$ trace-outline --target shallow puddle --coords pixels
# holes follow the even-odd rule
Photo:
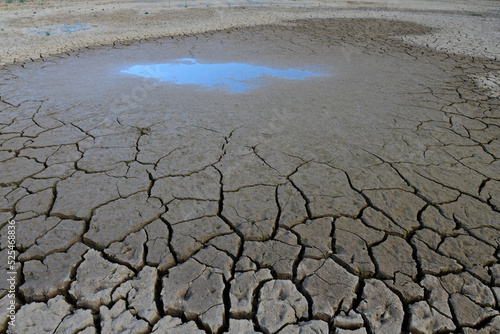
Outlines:
[[[287,79],[304,79],[310,77],[315,77],[324,76],[325,74],[317,73],[310,71],[305,71],[292,68],[286,69],[279,69],[242,63],[221,63],[215,64],[205,63],[201,63],[194,59],[188,58],[182,58],[169,63],[146,65],[135,65],[121,72],[140,76],[148,78],[157,78],[163,81],[168,81],[177,84],[190,84],[201,85],[207,87],[220,87],[228,89],[232,93],[239,93],[263,84],[265,82],[259,79],[269,76]]]

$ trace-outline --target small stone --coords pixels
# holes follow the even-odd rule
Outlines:
[[[126,305],[125,300],[121,299],[115,303],[111,309],[103,305],[101,306],[99,310],[101,318],[101,328],[103,333],[116,334],[143,334],[148,333],[151,329],[148,323],[144,320],[135,318],[131,312],[132,311],[126,309]]]
[[[308,313],[308,304],[306,298],[300,293],[292,282],[288,280],[272,280],[264,284],[260,291],[258,308],[256,316],[259,324],[269,332],[274,333],[287,324],[292,324],[296,322],[300,319],[306,318]]]
[[[358,312],[362,313],[368,322],[372,333],[377,334],[397,334],[401,333],[404,316],[403,305],[397,296],[387,288],[387,286],[377,279],[370,279],[365,281],[365,285],[362,296],[362,300],[357,309]]]
[[[129,234],[123,241],[119,242],[114,242],[103,252],[111,258],[120,263],[125,263],[138,270],[144,266],[144,245],[147,239],[146,233],[143,229],[139,231],[134,233]]]
[[[158,278],[158,274],[156,269],[151,267],[145,266],[138,274],[136,278],[127,281],[121,284],[113,293],[112,298],[114,302],[120,299],[126,299],[128,302],[128,308],[132,310],[133,314],[137,314],[141,319],[145,319],[150,323],[154,323],[160,319],[155,300],[155,296],[156,282]]]
[[[445,316],[439,312],[434,309],[430,307],[428,303],[424,301],[419,302],[415,303],[410,306],[410,332],[415,333],[427,333],[450,332],[455,331],[456,327],[451,319]]]
[[[301,244],[306,247],[304,256],[306,257],[319,259],[324,258],[331,254],[331,233],[333,218],[318,218],[320,219],[308,220],[294,227],[293,231],[297,232],[300,236]]]
[[[114,288],[124,281],[133,277],[133,272],[124,266],[112,263],[104,259],[100,252],[91,249],[84,255],[84,260],[77,270],[76,279],[71,285],[69,292],[72,297],[76,299],[77,305],[81,307],[92,308],[95,312],[101,305],[105,305],[111,303],[111,293]]]
[[[299,264],[297,277],[300,281],[303,277],[302,288],[309,294],[313,302],[312,309],[312,313],[315,318],[321,319],[327,321],[334,315],[339,308],[346,312],[350,310],[354,301],[357,297],[355,292],[358,284],[359,278],[351,274],[331,259],[322,260],[306,259]]]
[[[153,328],[152,333],[157,334],[206,334],[206,332],[199,329],[194,321],[190,321],[183,324],[181,318],[175,318],[167,315],[156,323]]]
[[[253,295],[257,287],[263,282],[274,279],[269,269],[263,269],[255,272],[252,271],[248,271],[240,273],[236,273],[231,283],[230,294],[229,293],[231,304],[231,315],[236,317],[251,316],[253,301]]]

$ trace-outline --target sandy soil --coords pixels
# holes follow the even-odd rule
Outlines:
[[[88,46],[108,44],[118,41],[197,33],[207,31],[285,22],[289,20],[309,18],[383,18],[403,20],[436,28],[434,33],[419,37],[403,36],[405,41],[429,46],[443,51],[496,58],[500,52],[499,9],[499,1],[455,1],[451,2],[431,1],[283,1],[259,2],[255,5],[245,1],[230,2],[217,0],[197,1],[185,1],[174,0],[154,2],[142,1],[138,2],[116,1],[53,1],[0,4],[0,64],[31,60]],[[70,26],[64,33],[62,25]],[[380,11],[380,7],[390,10]]]

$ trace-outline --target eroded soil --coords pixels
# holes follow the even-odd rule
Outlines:
[[[402,333],[494,333],[499,331],[500,268],[497,251],[500,236],[499,99],[477,80],[500,70],[498,60],[448,54],[401,41],[406,37],[432,33],[430,28],[407,22],[363,19],[312,19],[292,21],[282,25],[265,25],[103,46],[1,68],[1,182],[2,258],[6,258],[7,220],[16,219],[19,292],[16,333],[250,333]],[[176,85],[122,75],[119,70],[137,63],[158,63],[185,57],[222,62],[239,61],[277,67],[321,70],[329,76],[292,81],[268,79],[263,86],[235,95],[226,90]],[[6,328],[7,291],[2,277],[2,329]]]

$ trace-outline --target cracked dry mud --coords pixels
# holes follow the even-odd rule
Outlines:
[[[258,26],[93,48],[22,64],[1,67],[0,144],[2,198],[0,203],[2,259],[6,258],[7,220],[16,219],[18,261],[17,333],[325,333],[500,333],[500,273],[499,254],[500,226],[499,119],[500,101],[473,79],[500,71],[498,60],[450,54],[403,42],[403,37],[423,35],[431,30],[413,23],[364,19],[309,19],[278,25]],[[150,63],[185,57],[222,61],[259,62],[263,65],[320,69],[329,75],[304,82],[269,79],[263,87],[232,95],[223,89],[176,86],[123,76],[117,71],[131,62]],[[7,330],[5,273],[0,278],[1,331]]]

